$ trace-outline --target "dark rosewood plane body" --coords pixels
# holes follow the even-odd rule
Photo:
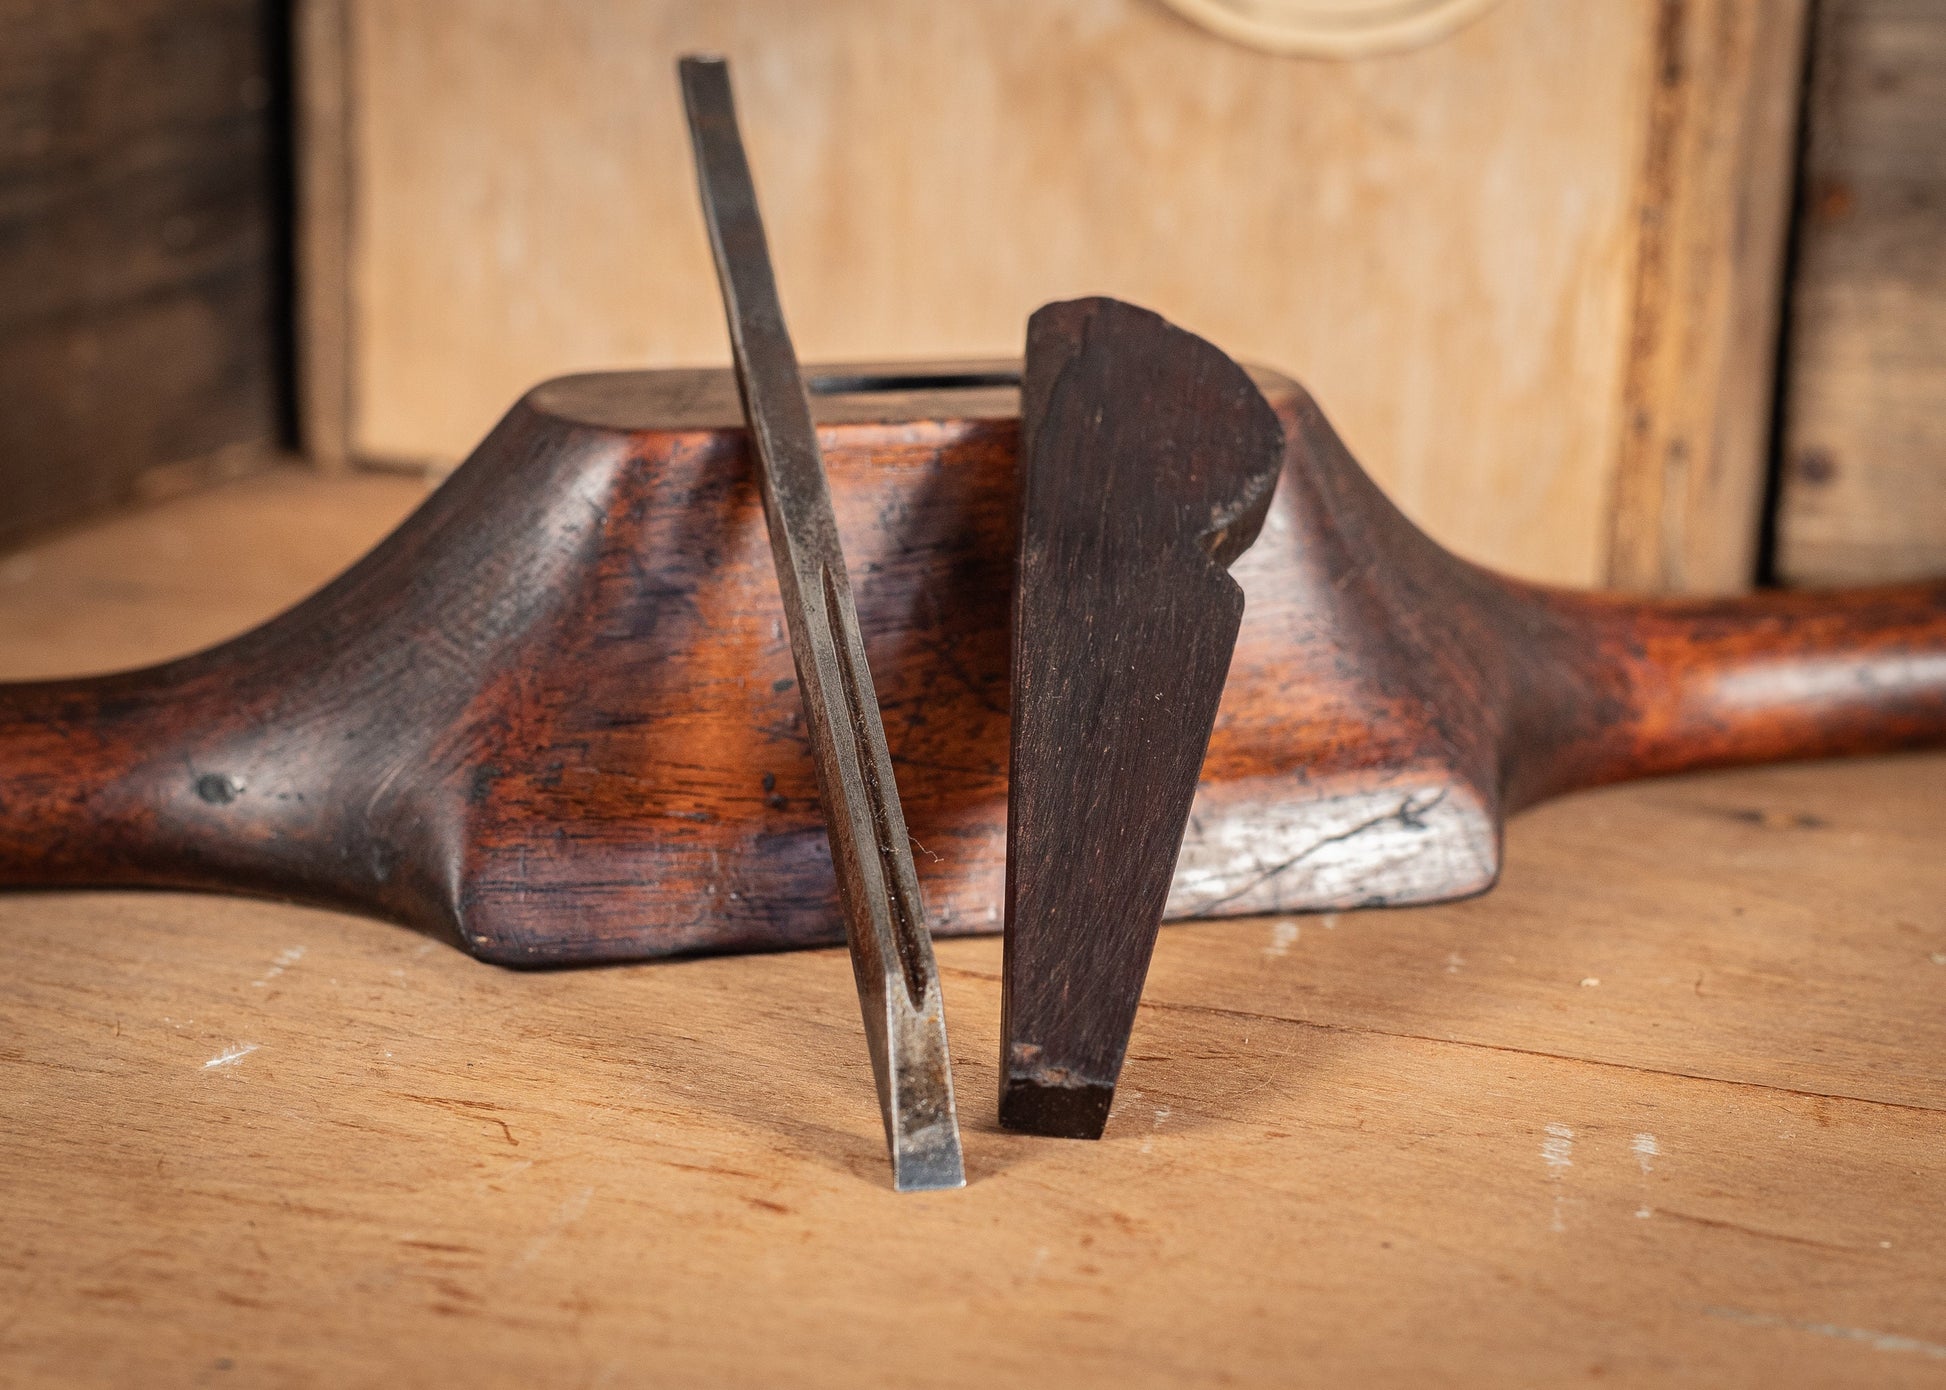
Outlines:
[[[503,965],[544,965],[833,943],[843,927],[766,530],[731,374],[726,370],[578,376],[537,386],[421,509],[348,573],[280,618],[215,649],[139,672],[0,687],[0,884],[134,886],[260,893],[368,913],[417,927]],[[1920,747],[1946,739],[1946,584],[1714,600],[1643,600],[1545,589],[1502,578],[1447,554],[1407,523],[1371,483],[1299,386],[1254,371],[1284,433],[1283,471],[1256,545],[1231,568],[1248,601],[1166,908],[1174,918],[1425,902],[1475,893],[1494,882],[1504,814],[1577,787],[1698,767]],[[932,926],[943,934],[999,931],[1003,910],[1011,577],[1016,545],[1017,366],[809,372],[831,491]]]

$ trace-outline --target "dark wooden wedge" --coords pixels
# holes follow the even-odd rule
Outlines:
[[[1030,321],[1023,388],[1022,505],[1012,627],[1012,696],[1000,1116],[1007,1127],[1066,1137],[1098,1138],[1107,1118],[1243,615],[1244,593],[1225,568],[1258,536],[1278,477],[1284,440],[1276,414],[1246,372],[1218,349],[1147,311],[1112,300],[1094,299],[1047,306]]]

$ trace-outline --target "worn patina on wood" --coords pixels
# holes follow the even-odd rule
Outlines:
[[[1030,319],[1023,386],[1020,536],[1014,593],[1000,1118],[1010,1128],[1068,1137],[1098,1138],[1108,1114],[1244,610],[1244,594],[1226,569],[1257,537],[1273,495],[1284,448],[1277,416],[1247,373],[1217,348],[1144,310],[1110,299],[1045,306]]]
[[[406,921],[496,963],[542,965],[836,942],[841,919],[760,504],[731,373],[718,370],[576,376],[537,386],[421,509],[348,573],[287,614],[217,649],[139,672],[0,687],[0,884],[153,886],[257,892]],[[1722,600],[1643,601],[1541,588],[1504,580],[1441,551],[1384,499],[1298,385],[1255,372],[1286,433],[1283,473],[1258,543],[1232,568],[1249,601],[1166,913],[1176,918],[1435,901],[1482,891],[1497,875],[1503,814],[1574,787],[1696,767],[1916,747],[1946,740],[1946,583]],[[998,931],[1003,899],[1009,597],[1015,542],[1016,367],[988,362],[949,368],[806,372],[866,642],[934,932]]]

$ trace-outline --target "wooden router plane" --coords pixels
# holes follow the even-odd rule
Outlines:
[[[243,890],[403,921],[497,964],[538,966],[837,942],[841,917],[766,529],[731,372],[711,370],[569,376],[534,388],[418,512],[345,575],[276,620],[204,653],[128,674],[0,686],[0,884]],[[1645,600],[1553,590],[1508,580],[1443,552],[1387,503],[1297,384],[1253,371],[1285,436],[1282,475],[1256,545],[1233,565],[1248,602],[1167,907],[1174,918],[1428,902],[1481,892],[1495,880],[1506,813],[1577,787],[1698,767],[1917,747],[1946,740],[1946,583],[1722,600]],[[1017,365],[988,362],[807,372],[837,517],[934,932],[999,931],[1004,900],[1010,594],[1016,543]]]

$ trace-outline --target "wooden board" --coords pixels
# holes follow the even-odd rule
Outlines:
[[[325,167],[305,265],[326,286],[314,311],[311,400],[347,415],[310,425],[319,446],[371,460],[455,462],[534,380],[576,368],[721,362],[727,353],[676,100],[674,56],[696,47],[730,54],[791,323],[805,360],[1020,354],[1027,315],[1043,301],[1106,292],[1153,308],[1244,359],[1287,370],[1312,389],[1380,480],[1436,537],[1470,556],[1560,582],[1732,591],[1754,574],[1802,0],[1503,0],[1438,44],[1348,63],[1275,57],[1206,33],[1148,0],[927,4],[578,0],[565,5],[310,0],[320,59],[315,110],[348,113],[311,146]]]
[[[1799,119],[1804,28],[1802,7],[1770,4],[1693,4],[1665,0],[1657,7],[1645,153],[1641,164],[1634,283],[1607,577],[1618,587],[1671,591],[1724,589],[1755,575],[1773,418],[1773,364],[1777,350],[1785,246],[1779,229],[1795,175],[1792,137]]]
[[[847,960],[839,950],[548,974],[503,973],[385,924],[263,903],[169,895],[12,895],[0,910],[0,1380],[10,1384],[938,1385],[1506,1385],[1510,1384],[1937,1385],[1946,1373],[1946,961],[1946,756],[1696,777],[1575,797],[1512,823],[1505,884],[1488,898],[1436,908],[1169,927],[1162,934],[1116,1110],[1099,1145],[1023,1138],[994,1128],[1000,949],[993,938],[940,944],[972,1182],[965,1192],[902,1198],[890,1192]],[[0,561],[0,677],[97,668],[204,644],[272,611],[347,562],[423,494],[401,478],[280,473],[80,532]]]
[[[273,50],[271,7],[258,0],[150,0],[84,5],[67,0],[17,0],[6,8],[0,51],[0,493],[0,543],[135,498],[257,466],[278,443]]]
[[[1781,577],[1795,583],[1853,582],[1946,572],[1946,295],[1946,11],[1940,0],[1826,0],[1819,8],[1798,266],[1794,284],[1777,562]]]

